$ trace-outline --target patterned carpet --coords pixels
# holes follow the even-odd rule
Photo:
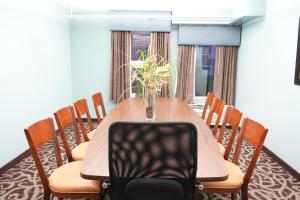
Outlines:
[[[266,153],[262,152],[255,170],[252,176],[251,182],[249,186],[249,199],[269,200],[278,199],[300,200],[300,182],[295,179],[276,162],[270,157]],[[43,199],[43,190],[39,176],[34,163],[33,158],[29,156],[0,176],[0,200],[13,200],[20,199],[25,200],[30,199],[34,200]],[[56,167],[56,163],[52,144],[49,143],[41,147],[40,152],[46,171],[50,174]],[[246,144],[245,143],[240,159],[239,165],[243,171],[248,163],[248,159],[253,151],[250,145]],[[207,194],[203,193],[201,199],[208,200],[206,199],[219,200],[231,199],[229,195]],[[75,138],[72,135],[72,130],[66,129],[67,135],[71,143],[74,145]],[[65,163],[66,161],[66,156],[62,148],[62,154],[63,152]]]

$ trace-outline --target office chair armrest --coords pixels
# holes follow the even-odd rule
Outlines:
[[[197,180],[195,186],[199,191],[200,189],[200,191],[204,189],[204,186],[202,182],[198,181]]]
[[[110,181],[108,180],[104,180],[101,185],[101,189],[106,190],[110,187]]]
[[[101,199],[105,199],[105,196],[110,187],[110,181],[108,180],[104,180],[101,185],[100,198]]]

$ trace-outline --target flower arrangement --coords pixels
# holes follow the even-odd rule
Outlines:
[[[132,81],[134,86],[132,88],[136,88],[136,95],[144,97],[145,104],[146,108],[146,120],[154,120],[156,113],[156,101],[157,93],[160,92],[162,87],[170,82],[171,78],[170,74],[173,70],[173,67],[168,63],[166,59],[159,55],[153,55],[153,54],[146,56],[144,51],[140,51],[139,60],[131,64]]]
[[[162,87],[170,82],[171,78],[170,74],[173,70],[173,67],[168,63],[166,59],[159,55],[152,55],[146,56],[144,51],[140,51],[139,60],[131,64],[132,80],[137,90],[137,95],[144,97],[150,94],[156,94],[161,91]]]

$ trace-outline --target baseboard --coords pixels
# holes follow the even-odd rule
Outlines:
[[[31,155],[31,153],[29,149],[26,150],[22,153],[6,164],[0,168],[0,176],[5,173],[8,169],[12,168],[13,166],[17,164],[24,159]]]
[[[3,174],[9,169],[20,162],[21,161],[31,155],[31,153],[29,149],[26,150],[22,153],[6,164],[0,168],[0,177]],[[92,118],[92,122],[94,123],[98,122],[97,118]],[[87,119],[85,118],[82,120],[85,122],[87,122]],[[57,129],[56,134],[58,134],[58,130]]]
[[[0,177],[3,174],[9,169],[20,162],[21,161],[29,156],[31,156],[31,153],[29,148],[22,153],[6,164],[0,168]],[[59,134],[58,130],[55,131],[57,135]]]
[[[263,151],[267,154],[277,162],[288,172],[297,180],[300,181],[300,175],[298,171],[293,168],[278,156],[273,152],[269,149],[267,147],[263,146]]]
[[[300,181],[300,174],[293,168],[269,149],[267,147],[263,146],[263,151],[267,154],[273,159],[277,162],[297,180]],[[31,153],[29,149],[26,150],[18,156],[0,168],[0,176],[6,172],[9,169],[24,159],[31,155]],[[93,122],[97,122],[97,119],[95,118],[92,119]]]

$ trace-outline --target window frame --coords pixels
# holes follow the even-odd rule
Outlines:
[[[214,46],[215,48],[218,46],[214,45],[195,45],[196,50],[195,51],[195,74],[194,72],[195,80],[195,86],[194,90],[195,89],[194,93],[195,95],[195,99],[194,104],[197,105],[203,105],[205,104],[206,96],[207,95],[201,96],[196,96],[196,68],[198,52],[198,48],[201,47],[208,46],[212,46],[212,47]],[[215,71],[215,62],[213,66],[212,66],[214,69]],[[215,55],[215,59],[213,60],[216,60],[216,52]],[[207,92],[209,92],[208,90]]]
[[[149,31],[135,31],[131,32],[131,45],[130,43],[131,54],[133,53],[132,50],[132,35],[149,35],[150,37],[150,39],[149,44],[147,49],[149,49],[149,48],[151,44],[151,32]],[[130,73],[130,97],[135,97],[136,94],[134,93],[132,93],[132,80],[131,75],[132,77],[131,69],[129,75]],[[130,65],[140,62],[137,60],[132,60],[132,55],[130,55]]]
[[[131,32],[131,48],[130,46],[131,50],[131,59],[130,57],[131,62],[134,61],[138,61],[136,60],[132,60],[132,52],[133,54],[132,49],[132,43],[133,45],[132,35],[149,35],[150,37],[149,36],[149,41],[148,50],[151,44],[151,32],[141,31],[133,31],[135,32]],[[136,53],[135,51],[134,53]]]

